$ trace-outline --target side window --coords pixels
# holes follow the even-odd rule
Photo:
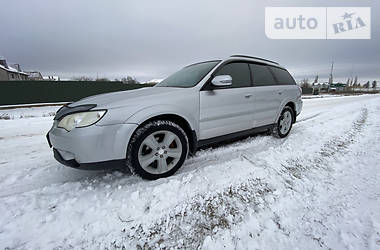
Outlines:
[[[272,74],[266,65],[256,64],[249,64],[250,67],[254,86],[269,86],[276,85],[276,82]]]
[[[232,85],[229,87],[231,88],[250,87],[251,85],[251,81],[249,68],[247,63],[231,63],[224,66],[220,69],[216,75],[230,75],[232,78]]]
[[[294,85],[296,84],[293,78],[288,72],[287,70],[275,67],[270,66],[271,71],[272,71],[276,78],[279,85]]]

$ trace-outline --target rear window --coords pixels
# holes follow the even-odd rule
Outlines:
[[[283,85],[294,85],[296,84],[293,78],[288,72],[287,70],[271,66],[269,66],[275,77],[278,83],[278,84]]]
[[[256,86],[269,86],[276,85],[276,82],[274,78],[273,79],[273,75],[267,67],[266,65],[256,64],[250,64],[251,73],[252,75],[253,85]]]

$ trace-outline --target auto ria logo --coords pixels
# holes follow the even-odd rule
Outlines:
[[[367,26],[366,25],[361,17],[353,18],[353,15],[355,15],[355,12],[351,13],[350,14],[346,12],[342,17],[344,21],[344,22],[337,23],[333,24],[334,32],[336,34],[343,32],[356,29],[363,27]]]
[[[267,7],[265,10],[265,31],[268,38],[275,39],[371,39],[371,7]]]

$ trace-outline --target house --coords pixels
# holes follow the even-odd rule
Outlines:
[[[23,80],[28,80],[28,75],[24,72],[22,71],[20,66],[19,64],[9,65],[8,64],[5,58],[1,57],[0,58],[0,81],[4,81]]]
[[[348,84],[340,83],[334,83],[330,84],[329,88],[329,92],[337,92],[344,91],[346,89],[347,85]]]
[[[42,74],[40,72],[36,71],[27,71],[24,73],[28,74],[28,79],[31,80],[40,81],[44,80]]]
[[[49,75],[50,76],[45,76],[44,75],[43,80],[50,81],[60,81],[60,77],[59,76]]]
[[[313,83],[312,87],[313,89],[313,94],[326,93],[328,92],[329,88],[329,84],[325,82],[320,82],[316,83]]]

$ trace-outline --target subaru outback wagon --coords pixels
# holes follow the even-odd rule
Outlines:
[[[111,168],[128,169],[146,179],[156,179],[172,175],[182,166],[188,155],[195,152],[199,147],[261,132],[270,131],[277,137],[282,138],[288,135],[302,108],[301,90],[286,69],[275,62],[255,57],[236,55],[223,60],[216,60],[198,63],[187,66],[170,76],[155,86],[134,90],[103,94],[86,98],[64,106],[57,111],[52,128],[47,135],[47,139],[57,161],[71,167],[83,169],[96,169]]]

